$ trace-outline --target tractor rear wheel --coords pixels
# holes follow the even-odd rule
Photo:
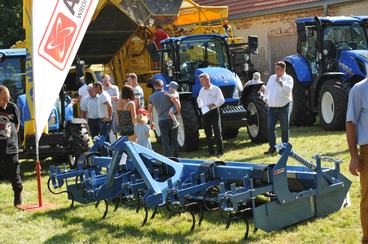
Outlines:
[[[180,147],[189,152],[197,150],[199,145],[199,124],[198,117],[196,112],[195,107],[191,99],[185,98],[179,102],[181,102],[181,116],[178,118],[180,125],[178,129],[178,142]]]
[[[311,126],[315,123],[316,119],[316,113],[311,111],[311,110],[307,104],[308,100],[308,96],[306,94],[306,89],[302,86],[298,80],[294,70],[291,66],[287,66],[287,73],[291,76],[293,77],[294,83],[293,89],[292,94],[293,92],[293,97],[291,119],[290,123],[291,125],[300,126]]]
[[[247,99],[244,105],[247,111],[247,118],[248,122],[247,129],[250,140],[255,143],[264,143],[268,142],[267,118],[267,109],[266,104],[262,98],[262,97],[257,94],[251,94]]]
[[[327,80],[322,86],[319,95],[319,112],[321,123],[323,128],[327,130],[343,130],[345,127],[346,113],[349,93],[351,86],[344,86],[341,82],[334,80]]]

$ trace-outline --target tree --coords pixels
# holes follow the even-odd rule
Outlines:
[[[1,22],[0,29],[0,48],[9,48],[18,41],[23,40],[24,38],[24,32],[22,26],[22,0],[0,0],[0,24]]]

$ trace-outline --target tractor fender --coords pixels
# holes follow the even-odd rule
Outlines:
[[[322,84],[328,80],[334,79],[343,81],[344,80],[347,78],[345,74],[341,72],[328,72],[321,75],[314,80],[312,84],[311,95],[311,97],[312,105],[314,109],[318,108],[318,102],[319,94]]]
[[[297,77],[298,81],[304,85],[310,85],[310,84],[312,80],[312,76],[310,68],[308,62],[302,55],[297,54],[295,55],[291,55],[283,58],[283,61],[289,65],[293,68]]]

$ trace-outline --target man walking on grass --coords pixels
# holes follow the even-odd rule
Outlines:
[[[346,121],[346,127],[347,141],[351,158],[349,167],[349,171],[355,176],[359,175],[360,179],[361,194],[360,211],[361,223],[363,231],[362,243],[368,243],[368,77],[362,81],[354,85],[350,92],[347,112]],[[357,149],[359,144],[359,150]]]

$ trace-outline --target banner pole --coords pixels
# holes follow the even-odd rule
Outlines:
[[[39,158],[39,143],[37,139],[36,142],[36,174],[37,180],[38,198],[38,204],[39,208],[41,208],[43,204],[42,199],[42,191],[41,174],[41,164]]]

